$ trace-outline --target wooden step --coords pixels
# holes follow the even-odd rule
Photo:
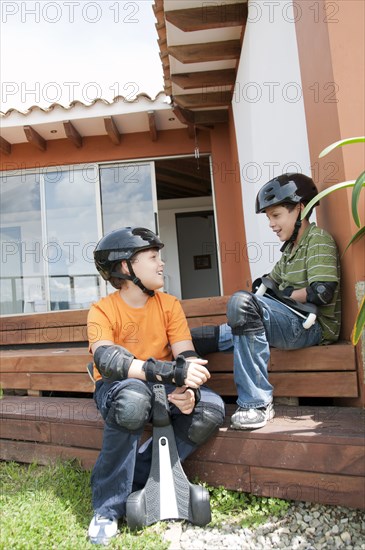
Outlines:
[[[227,404],[227,417],[224,425],[212,439],[194,453],[184,464],[184,469],[192,480],[196,476],[214,486],[222,485],[227,488],[246,491],[259,495],[361,508],[365,508],[364,494],[365,482],[364,430],[365,415],[363,410],[358,408],[276,406],[276,417],[263,428],[255,431],[237,431],[229,428],[229,419],[235,407]],[[2,420],[0,459],[27,462],[37,461],[42,464],[61,458],[66,459],[77,458],[85,468],[90,469],[94,464],[101,446],[103,423],[92,399],[12,397],[6,396],[0,402],[0,416]],[[145,437],[151,434],[151,428],[147,428]]]

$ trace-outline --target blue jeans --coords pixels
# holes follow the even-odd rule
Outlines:
[[[273,397],[273,388],[268,379],[268,366],[270,355],[269,346],[285,350],[290,350],[319,345],[322,337],[320,325],[317,321],[308,329],[304,329],[302,325],[303,319],[288,309],[284,305],[265,296],[256,296],[262,307],[262,319],[264,327],[264,332],[247,333],[242,335],[232,335],[231,328],[226,324],[220,326],[219,351],[227,351],[233,348],[234,358],[234,378],[238,395],[237,404],[244,409],[264,407],[269,404]]]
[[[110,422],[105,421],[102,446],[101,451],[93,469],[91,479],[93,507],[96,513],[111,519],[117,519],[125,516],[126,508],[126,501],[130,493],[144,487],[148,478],[151,464],[152,452],[152,437],[139,447],[143,429],[132,432],[114,425]],[[152,399],[152,384],[134,379],[127,379],[111,384],[98,382],[94,396],[98,408],[102,416],[106,420],[112,404],[112,397],[117,384],[119,389],[127,387],[131,380],[141,385],[141,390]],[[170,416],[175,435],[176,444],[181,462],[196,449],[197,445],[188,440],[186,433],[182,431],[181,423],[175,420],[182,414],[176,406],[170,404]],[[200,404],[210,404],[215,407],[221,417],[221,425],[224,419],[224,403],[220,397],[207,387],[201,387],[201,399]],[[175,387],[166,385],[166,392],[171,393]],[[196,408],[190,415],[195,415]]]

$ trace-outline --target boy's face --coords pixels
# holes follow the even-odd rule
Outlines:
[[[300,210],[300,206],[298,203],[291,212],[288,208],[282,205],[278,205],[267,207],[265,212],[268,219],[270,227],[282,242],[289,240],[294,230],[295,223],[298,217]]]
[[[160,256],[158,249],[149,249],[141,252],[132,260],[133,268],[135,274],[149,290],[156,290],[162,287],[164,283],[163,273],[164,271],[164,263]]]

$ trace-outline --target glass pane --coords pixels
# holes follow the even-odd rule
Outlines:
[[[21,313],[25,311],[39,311],[45,308],[45,289],[43,264],[42,230],[40,204],[40,190],[39,179],[36,174],[23,174],[17,175],[10,175],[2,174],[0,181],[1,187],[1,226],[0,230],[1,242],[1,291],[0,314],[8,314]]]
[[[97,235],[97,219],[95,189],[95,174],[93,170],[80,169],[45,174],[45,191],[47,242],[44,256],[48,264],[50,280],[50,291],[51,309],[69,309],[88,308],[93,301],[97,300],[100,296],[93,258],[93,251],[98,240]],[[74,280],[84,278],[83,291],[76,296],[74,290]]]
[[[103,222],[104,234],[124,226],[140,226],[149,228],[155,232],[155,225],[151,173],[151,169],[150,164],[126,164],[110,167],[101,167],[100,172]]]

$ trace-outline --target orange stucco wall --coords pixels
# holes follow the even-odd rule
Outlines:
[[[194,153],[195,141],[189,138],[187,130],[159,131],[157,141],[152,142],[149,133],[137,133],[123,135],[120,145],[114,145],[107,136],[87,137],[83,139],[83,147],[77,148],[67,139],[48,141],[47,150],[43,152],[28,143],[13,145],[11,155],[1,157],[0,170],[25,170],[31,168],[78,164],[109,161],[119,161],[148,158],[152,159],[160,157],[189,154]],[[237,155],[231,147],[233,123],[217,125],[212,131],[197,131],[200,153],[211,153],[212,159],[218,232],[221,248],[221,264],[223,292],[229,294],[243,286],[249,278],[249,270],[247,262],[240,255],[245,243],[241,193]],[[233,247],[235,254],[229,254]]]
[[[211,141],[213,165],[213,174],[217,214],[222,274],[224,284],[223,293],[229,295],[240,289],[251,289],[251,277],[249,263],[246,251],[246,240],[242,198],[238,156],[232,111],[230,111],[229,125],[217,125],[215,129],[211,134]]]
[[[337,149],[319,161],[318,155],[327,145],[344,138],[364,135],[364,44],[363,23],[365,19],[365,4],[356,0],[349,0],[338,2],[317,1],[313,10],[314,5],[306,0],[299,0],[300,14],[296,22],[296,26],[308,136],[313,174],[321,190],[341,181],[354,180],[364,168],[364,144],[351,145]],[[343,309],[342,338],[349,339],[358,308],[355,292],[356,283],[365,279],[365,261],[364,242],[363,240],[347,251],[341,261]],[[351,213],[351,190],[342,190],[324,199],[318,209],[319,223],[333,234],[342,253],[356,229]],[[360,366],[363,362],[359,345],[357,351]],[[358,378],[362,388],[363,372]],[[364,201],[362,197],[362,210],[364,212]]]

